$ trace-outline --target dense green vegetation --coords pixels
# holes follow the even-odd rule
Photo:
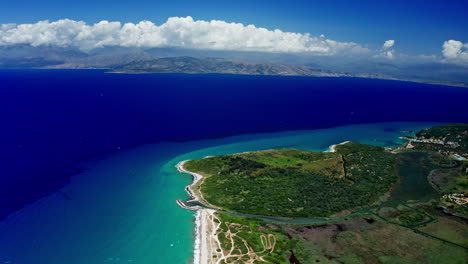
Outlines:
[[[459,123],[457,124],[450,124],[435,126],[419,131],[416,135],[417,137],[434,138],[446,138],[447,141],[458,141],[458,139],[462,138],[461,142],[465,144],[464,146],[468,148],[468,141],[466,140],[466,136],[462,136],[467,134],[468,128],[468,123]]]
[[[448,154],[452,152],[457,153],[461,155],[468,155],[468,124],[446,124],[448,125],[435,126],[421,131],[416,134],[416,139],[421,140],[426,140],[431,139],[445,143],[443,144],[437,144],[425,142],[412,142],[416,150],[421,150],[436,151]],[[449,144],[450,142],[455,144]]]
[[[387,191],[398,179],[394,169],[396,156],[387,152],[383,148],[369,145],[353,143],[336,146],[336,152],[332,153],[313,152],[294,149],[280,149],[212,157],[186,162],[185,169],[202,174],[206,177],[201,186],[201,191],[207,202],[230,211],[252,214],[289,217],[308,217],[312,216],[327,217],[344,210],[367,205]]]
[[[224,250],[231,249],[234,256],[221,263],[245,263],[252,252],[256,253],[257,263],[466,263],[468,252],[466,221],[468,214],[468,205],[457,200],[468,196],[468,161],[455,160],[451,155],[467,153],[465,142],[468,125],[457,124],[440,126],[419,132],[417,140],[427,140],[406,151],[429,152],[425,153],[409,153],[394,155],[379,147],[355,143],[336,146],[336,152],[313,152],[295,149],[279,149],[220,156],[186,162],[185,168],[205,175],[204,182],[199,187],[207,201],[230,211],[263,215],[298,217],[318,216],[325,217],[344,210],[368,205],[383,195],[399,178],[394,171],[399,171],[403,183],[408,183],[406,174],[396,168],[395,163],[401,169],[402,160],[411,170],[410,177],[415,176],[414,168],[425,168],[420,175],[428,180],[439,195],[434,192],[433,199],[420,200],[416,197],[410,199],[392,200],[379,204],[375,204],[340,222],[327,221],[317,225],[290,225],[274,224],[258,218],[233,216],[228,213],[216,213],[221,224],[218,230],[218,237]],[[413,154],[420,154],[429,162],[408,158]],[[421,195],[421,199],[428,190],[428,186]],[[404,190],[402,183],[397,190]]]

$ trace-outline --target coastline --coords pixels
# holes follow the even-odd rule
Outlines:
[[[191,198],[185,202],[198,202],[209,206],[213,208],[207,208],[200,206],[190,206],[181,200],[176,200],[176,203],[182,208],[188,210],[196,211],[195,216],[195,237],[193,263],[196,264],[213,264],[217,263],[218,258],[213,259],[212,255],[220,256],[216,249],[220,249],[216,233],[216,224],[213,219],[217,217],[214,214],[218,208],[215,207],[206,202],[201,195],[198,195],[194,189],[196,185],[202,181],[204,177],[200,174],[186,170],[183,166],[189,160],[179,161],[175,167],[181,173],[186,173],[192,175],[192,182],[184,188]],[[345,141],[338,144],[331,145],[328,150],[323,152],[336,152],[336,147],[351,142],[349,141]],[[253,152],[251,151],[241,152],[244,153]],[[209,155],[204,158],[210,157]]]
[[[200,181],[203,177],[203,176],[197,173],[191,172],[185,169],[184,169],[183,165],[189,160],[185,160],[180,162],[176,165],[177,170],[182,173],[186,173],[192,175],[193,178],[192,183],[186,186],[185,189],[190,196],[192,198],[188,201],[200,201],[200,197],[197,196],[193,190],[192,187]]]
[[[184,188],[190,196],[190,199],[185,202],[197,202],[208,207],[208,208],[198,205],[191,206],[180,200],[177,200],[177,204],[184,209],[196,211],[195,216],[195,235],[193,264],[213,264],[226,257],[224,252],[219,252],[221,245],[217,237],[216,231],[219,226],[219,222],[214,219],[218,218],[215,214],[218,208],[214,206],[213,207],[203,199],[203,195],[196,190],[203,181],[204,176],[200,174],[190,171],[184,168],[184,164],[189,161],[187,160],[180,162],[175,166],[179,172],[191,174],[193,178],[191,183]],[[359,212],[352,210],[345,210],[335,215],[331,218],[325,219],[331,222],[341,221]],[[350,141],[343,141],[343,142],[331,145],[323,152],[336,152],[338,146],[352,142]],[[386,193],[379,198],[375,205],[383,202],[387,200],[389,195],[396,186],[392,186]],[[252,151],[238,152],[235,154],[254,152]],[[205,156],[206,158],[211,156]]]
[[[144,74],[215,74],[243,75],[250,76],[275,76],[298,77],[321,77],[338,78],[342,77],[349,78],[358,78],[367,79],[386,80],[397,81],[433,85],[437,85],[455,87],[468,88],[468,84],[466,83],[454,81],[440,81],[419,79],[401,78],[389,76],[374,76],[371,74],[347,74],[338,72],[334,72],[329,74],[319,75],[312,75],[290,74],[257,74],[221,72],[185,72],[181,71],[159,72],[130,71],[114,71],[113,68],[103,67],[104,68],[94,67],[65,67],[61,68],[45,66],[46,67],[42,67],[30,68],[36,70],[108,70],[104,73],[117,74],[127,74],[131,75]],[[9,68],[11,69],[16,70],[15,68]]]
[[[323,152],[336,152],[336,148],[337,146],[346,144],[350,142],[351,141],[345,141],[343,142],[342,142],[338,144],[334,144],[330,146],[329,145],[329,149]]]
[[[217,208],[213,205],[213,209],[207,208],[200,206],[190,206],[181,200],[176,200],[176,203],[182,208],[188,210],[196,211],[195,216],[195,237],[193,263],[196,264],[215,264],[217,259],[213,259],[213,255],[218,255],[220,254],[215,250],[219,248],[218,246],[219,242],[216,235],[216,224],[213,219],[215,218],[214,214]],[[204,200],[193,188],[202,181],[204,177],[200,174],[186,170],[183,165],[189,160],[179,161],[175,167],[181,173],[186,173],[192,175],[192,182],[184,188],[191,198],[185,202],[198,202],[202,204],[206,204],[211,205]],[[336,152],[336,147],[347,143],[351,141],[345,141],[338,144],[331,145],[325,152]],[[247,153],[252,151],[242,152]]]
[[[182,201],[178,200],[176,202],[181,208],[196,211],[195,216],[195,237],[193,263],[196,264],[210,264],[215,263],[211,256],[215,253],[215,249],[213,248],[216,237],[216,228],[214,228],[215,224],[213,221],[213,216],[216,210],[197,206],[191,207],[186,205]],[[192,187],[200,181],[203,177],[202,175],[191,172],[183,168],[183,166],[187,160],[179,162],[176,166],[177,170],[182,173],[187,173],[192,175],[193,179],[191,184],[187,185],[185,189],[190,196],[189,202],[193,202],[195,201],[200,202],[200,199],[193,190]]]

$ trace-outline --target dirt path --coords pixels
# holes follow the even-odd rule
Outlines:
[[[257,261],[264,262],[268,262],[261,255],[267,251],[270,253],[274,251],[276,244],[276,237],[272,234],[264,234],[260,236],[261,242],[262,242],[263,250],[258,252],[254,251],[254,250],[245,239],[237,235],[240,231],[235,232],[235,228],[241,226],[237,224],[225,222],[228,230],[224,233],[229,240],[231,244],[229,249],[222,249],[220,242],[216,234],[214,241],[216,241],[216,250],[212,250],[216,253],[215,261],[211,262],[214,263],[219,264],[223,262],[238,263],[253,264]],[[235,239],[240,240],[244,246],[247,251],[246,253],[242,253],[242,250],[236,246]],[[218,231],[219,227],[220,229],[221,222],[219,218],[213,213],[213,224],[215,218],[220,222],[216,226]],[[252,233],[252,231],[248,231],[247,233]]]

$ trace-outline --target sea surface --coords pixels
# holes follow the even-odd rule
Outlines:
[[[178,173],[174,167],[178,161],[206,156],[280,147],[292,147],[322,151],[332,144],[350,140],[384,146],[392,146],[402,143],[400,131],[417,130],[437,124],[451,122],[468,122],[467,103],[468,89],[463,88],[370,79],[260,76],[162,74],[136,75],[107,74],[100,70],[0,70],[0,218],[0,263],[36,264],[77,263],[187,263],[193,259],[193,212],[183,210],[176,205],[175,199],[188,197],[183,188],[192,181],[190,176]]]

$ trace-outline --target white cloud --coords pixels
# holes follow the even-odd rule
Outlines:
[[[308,34],[285,32],[278,30],[270,30],[252,25],[246,25],[216,20],[209,21],[195,20],[191,17],[171,17],[166,22],[159,26],[149,21],[143,21],[138,24],[102,21],[93,25],[88,25],[84,22],[65,19],[53,22],[41,21],[34,24],[3,24],[0,28],[0,45],[29,44],[34,46],[49,45],[64,47],[73,46],[83,50],[90,50],[101,47],[108,46],[139,47],[175,47],[196,49],[250,51],[271,52],[302,52],[317,55],[330,55],[368,52],[368,49],[352,42],[339,42],[325,38],[324,36],[314,37]]]
[[[381,48],[379,53],[373,57],[380,58],[385,58],[392,59],[394,58],[394,54],[395,52],[393,48],[395,44],[395,40],[389,40],[385,41]]]
[[[387,40],[383,45],[383,49],[388,49],[394,46],[395,42],[395,40]]]
[[[446,62],[459,63],[468,63],[468,43],[462,43],[461,41],[453,40],[447,40],[449,41],[445,41],[443,45],[442,54]]]
[[[394,58],[393,51],[391,50],[387,51],[384,53],[385,58],[386,57],[392,59]]]

